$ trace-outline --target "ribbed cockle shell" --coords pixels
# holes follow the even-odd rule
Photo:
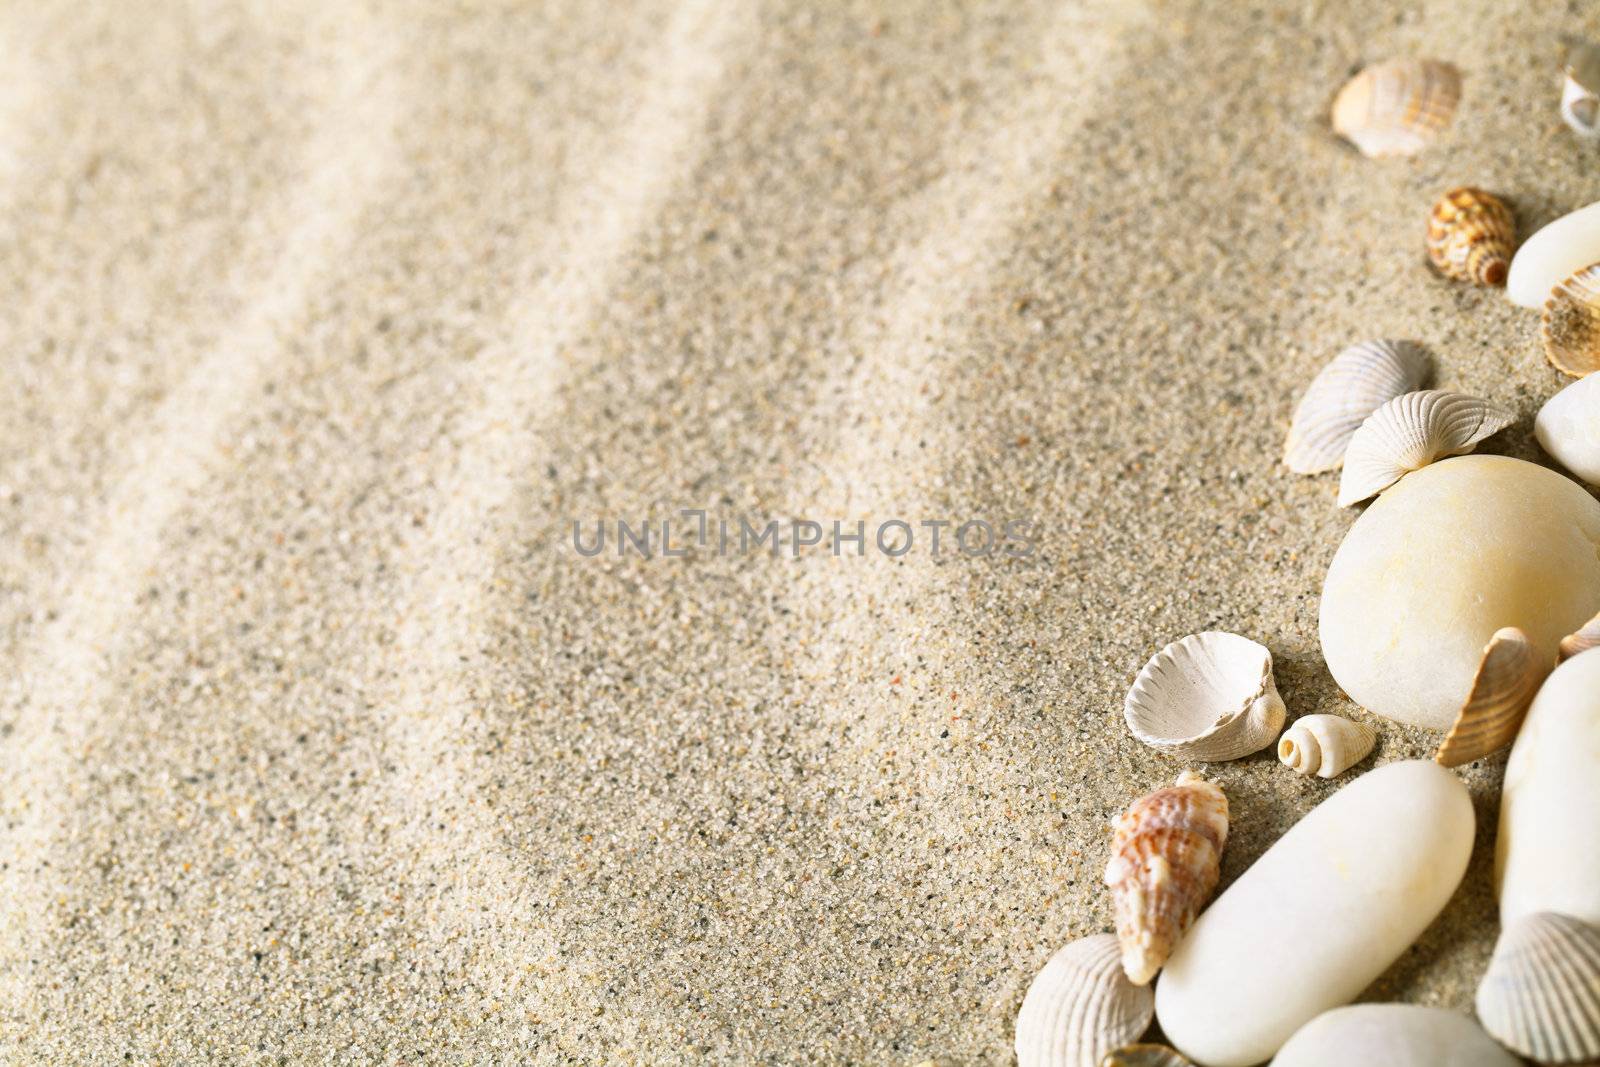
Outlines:
[[[1444,457],[1470,452],[1482,440],[1513,423],[1513,413],[1474,396],[1431,389],[1399,396],[1373,413],[1355,433],[1348,448],[1339,491],[1339,506],[1351,506],[1377,494],[1406,474]]]
[[[1543,308],[1541,324],[1541,340],[1548,361],[1560,371],[1574,377],[1583,377],[1600,368],[1600,262],[1578,270],[1559,283],[1551,290]]]
[[[1284,453],[1284,464],[1297,473],[1310,474],[1337,469],[1342,465],[1350,439],[1362,422],[1387,401],[1421,388],[1428,372],[1428,358],[1421,346],[1409,341],[1377,340],[1357,343],[1344,349],[1320,371],[1296,406]]]
[[[1580,653],[1600,646],[1600,614],[1596,614],[1578,630],[1562,639],[1559,644],[1558,660],[1562,662]]]
[[[1374,731],[1365,725],[1336,715],[1316,714],[1298,718],[1280,738],[1277,751],[1280,761],[1298,773],[1326,778],[1336,777],[1366,757],[1376,743]]]
[[[1274,684],[1271,654],[1265,646],[1242,636],[1219,630],[1186,636],[1162,649],[1145,664],[1125,699],[1125,721],[1136,738],[1159,751],[1191,760],[1224,761],[1246,756],[1271,744],[1281,730],[1287,712]]]
[[[1409,156],[1420,151],[1451,124],[1461,93],[1461,77],[1455,66],[1435,60],[1396,59],[1369,66],[1349,81],[1340,91],[1332,107],[1332,127],[1368,157]]]
[[[1460,766],[1506,747],[1512,743],[1541,684],[1554,665],[1545,656],[1541,655],[1521,628],[1507,627],[1497,631],[1486,646],[1467,698],[1453,726],[1435,755],[1435,760],[1446,767]]]
[[[1515,220],[1511,210],[1499,197],[1472,187],[1460,187],[1447,192],[1435,205],[1429,219],[1427,245],[1429,259],[1445,277],[1487,286],[1503,286],[1515,248]]]
[[[1105,933],[1074,941],[1055,953],[1031,983],[1016,1019],[1015,1046],[1019,1067],[1096,1067],[1107,1053],[1138,1039],[1149,1026],[1153,1016],[1153,994],[1149,989],[1132,984],[1122,970],[1117,939]]]
[[[1142,986],[1152,979],[1215,890],[1228,831],[1228,802],[1222,791],[1193,772],[1184,772],[1174,784],[1139,799],[1114,820],[1111,856],[1105,872],[1105,882],[1111,889],[1123,967],[1131,981]]]
[[[1551,912],[1535,912],[1512,922],[1503,931],[1476,995],[1476,1010],[1485,1030],[1505,1047],[1542,1064],[1580,1064],[1600,1059],[1600,931],[1577,919]],[[1593,843],[1574,841],[1574,847],[1586,847]]]

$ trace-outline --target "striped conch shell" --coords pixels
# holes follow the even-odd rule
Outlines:
[[[1031,983],[1015,1021],[1015,1049],[1019,1067],[1096,1067],[1107,1053],[1138,1039],[1149,1026],[1153,1016],[1153,994],[1149,989],[1132,984],[1123,972],[1117,939],[1107,933],[1074,941],[1055,953]]]
[[[1220,857],[1228,835],[1228,801],[1220,789],[1194,773],[1185,771],[1173,786],[1162,788],[1138,800],[1113,821],[1113,844],[1104,879],[1112,894],[1123,968],[1131,981],[1141,986],[1149,983],[1215,890],[1220,870]]]
[[[1342,465],[1350,439],[1362,422],[1380,406],[1400,395],[1420,389],[1428,373],[1428,358],[1422,347],[1409,341],[1376,340],[1357,343],[1344,349],[1319,372],[1296,407],[1284,452],[1284,464],[1297,473],[1312,474],[1336,469]]]
[[[1467,698],[1454,724],[1435,755],[1435,760],[1443,766],[1452,767],[1463,765],[1510,745],[1515,740],[1529,707],[1553,664],[1540,654],[1523,631],[1513,626],[1497,630],[1486,646]]]
[[[1282,728],[1287,711],[1274,683],[1270,651],[1258,643],[1228,632],[1212,631],[1188,636],[1163,648],[1145,664],[1126,698],[1124,713],[1129,730],[1143,743],[1165,753],[1189,759],[1213,762],[1240,758],[1270,745]]]
[[[1535,912],[1517,920],[1503,930],[1476,996],[1476,1011],[1486,1031],[1508,1049],[1543,1064],[1579,1064],[1600,1059],[1600,931],[1579,920],[1552,912]]]
[[[1600,47],[1589,41],[1578,38],[1569,37],[1564,40],[1566,55],[1564,66],[1565,81],[1560,106],[1561,116],[1568,126],[1580,136],[1591,139],[1600,137]]]
[[[1349,81],[1338,94],[1332,108],[1332,128],[1368,157],[1409,156],[1421,151],[1451,123],[1461,94],[1461,77],[1455,66],[1435,60],[1399,59],[1368,66]]]
[[[1437,389],[1404,394],[1381,407],[1357,429],[1348,448],[1337,501],[1340,506],[1351,506],[1383,491],[1406,474],[1442,458],[1469,452],[1482,440],[1513,423],[1514,414],[1477,397]]]
[[[1156,1044],[1133,1044],[1111,1052],[1101,1062],[1100,1067],[1194,1067],[1193,1063],[1175,1050],[1167,1046]]]
[[[1600,368],[1600,262],[1578,270],[1553,288],[1544,304],[1541,322],[1541,340],[1547,360],[1560,371],[1574,377],[1583,377]]]
[[[1559,644],[1558,662],[1562,662],[1580,653],[1596,647],[1600,647],[1600,614],[1596,614],[1578,630],[1562,639]]]
[[[1279,739],[1277,751],[1281,762],[1302,775],[1314,775],[1324,778],[1334,778],[1365,758],[1371,751],[1375,742],[1375,732],[1365,725],[1336,715],[1316,714],[1297,719]]]
[[[1500,198],[1478,189],[1461,186],[1448,192],[1434,206],[1428,223],[1427,250],[1431,262],[1445,277],[1492,287],[1504,286],[1515,247],[1515,223],[1512,211]]]

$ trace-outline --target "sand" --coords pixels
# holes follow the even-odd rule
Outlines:
[[[1440,386],[1490,395],[1523,417],[1486,449],[1537,459],[1531,416],[1560,383],[1539,357],[1535,316],[1429,272],[1421,248],[1427,207],[1452,184],[1481,184],[1513,199],[1524,231],[1593,199],[1594,152],[1558,123],[1555,35],[1600,28],[1600,17],[1489,3],[1025,3],[879,7],[758,1],[717,4],[172,5],[14,5],[0,15],[8,71],[0,96],[0,644],[0,1058],[9,1063],[1005,1063],[1022,991],[1052,950],[1111,921],[1100,878],[1108,816],[1183,768],[1127,736],[1121,697],[1147,655],[1178,635],[1220,626],[1267,642],[1291,713],[1354,713],[1323,667],[1314,626],[1321,576],[1353,514],[1334,507],[1335,479],[1292,477],[1276,462],[1294,398],[1327,357],[1362,337],[1412,337],[1432,350]],[[765,554],[579,555],[572,522],[662,520],[687,507],[724,521],[1033,521],[1030,556]],[[1325,128],[1331,94],[1363,62],[1406,53],[1454,60],[1468,78],[1461,119],[1432,151],[1413,161],[1365,161]],[[1465,1009],[1494,937],[1488,854],[1503,756],[1464,769],[1481,817],[1473,868],[1443,917],[1366,995]],[[1229,881],[1336,785],[1297,778],[1266,753],[1212,769],[1233,802]],[[1379,723],[1378,763],[1430,753],[1431,736]]]

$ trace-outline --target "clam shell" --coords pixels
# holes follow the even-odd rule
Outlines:
[[[1362,422],[1378,408],[1395,397],[1421,388],[1428,371],[1428,357],[1420,346],[1408,341],[1376,340],[1357,343],[1343,350],[1321,370],[1296,406],[1284,453],[1284,463],[1296,473],[1313,474],[1341,467],[1350,439]]]
[[[1454,767],[1468,763],[1510,745],[1515,739],[1533,699],[1552,666],[1538,651],[1523,631],[1513,626],[1497,630],[1486,646],[1467,698],[1454,724],[1433,758],[1443,766]]]
[[[1503,930],[1476,996],[1477,1013],[1485,1029],[1508,1049],[1541,1063],[1583,1063],[1600,1058],[1600,931],[1579,920],[1552,912],[1535,912],[1517,920]]]
[[[1019,1067],[1096,1067],[1107,1053],[1135,1041],[1147,1029],[1153,1016],[1153,995],[1150,989],[1133,985],[1123,972],[1117,939],[1107,933],[1074,941],[1055,953],[1031,983],[1016,1019],[1015,1046]]]
[[[1376,410],[1356,431],[1348,448],[1339,491],[1339,506],[1351,506],[1383,491],[1406,474],[1447,456],[1470,452],[1477,443],[1514,422],[1514,414],[1479,398],[1435,389],[1403,394]]]
[[[1367,726],[1336,715],[1318,714],[1298,718],[1279,739],[1277,750],[1280,762],[1303,775],[1314,775],[1324,778],[1334,778],[1365,758],[1375,745],[1375,732]]]
[[[1271,653],[1261,644],[1232,633],[1210,631],[1185,637],[1161,650],[1144,665],[1125,701],[1125,719],[1132,734],[1143,743],[1164,753],[1202,761],[1224,761],[1244,756],[1268,746],[1281,730],[1287,713],[1273,681]]]
[[[1564,638],[1559,642],[1558,662],[1562,662],[1585,651],[1600,646],[1600,613],[1587,622],[1578,630]]]
[[[1470,187],[1460,187],[1447,192],[1435,205],[1429,218],[1427,248],[1430,261],[1446,277],[1487,286],[1504,286],[1515,247],[1515,219],[1507,203],[1492,194]]]
[[[1574,377],[1583,377],[1600,367],[1600,262],[1574,272],[1551,290],[1542,310],[1541,339],[1547,360],[1559,370]]]
[[[1136,1044],[1123,1047],[1108,1054],[1098,1067],[1196,1067],[1193,1063],[1175,1050],[1159,1044]]]
[[[1215,890],[1220,870],[1220,857],[1228,835],[1228,802],[1221,789],[1186,770],[1174,784],[1134,801],[1113,823],[1113,846],[1103,879],[1111,890],[1123,967],[1129,979],[1139,986],[1150,982]]]
[[[1588,138],[1600,137],[1600,91],[1600,47],[1586,39],[1565,38],[1566,58],[1564,66],[1565,80],[1560,109],[1561,116],[1568,126],[1581,136]]]
[[[1369,66],[1349,81],[1338,94],[1332,108],[1332,128],[1368,157],[1409,156],[1419,152],[1451,123],[1461,94],[1461,77],[1456,68],[1445,62],[1422,59],[1396,59]]]

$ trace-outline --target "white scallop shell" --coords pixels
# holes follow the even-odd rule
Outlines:
[[[1114,935],[1100,934],[1072,942],[1054,954],[1029,987],[1016,1020],[1015,1046],[1019,1067],[1096,1067],[1107,1053],[1131,1043],[1144,1033],[1153,1018],[1153,993],[1149,988],[1132,985],[1122,969],[1120,944]]]
[[[1297,719],[1279,739],[1277,751],[1281,762],[1302,775],[1314,775],[1324,778],[1336,777],[1366,757],[1375,744],[1375,732],[1365,725],[1336,715],[1316,714]]]
[[[1444,457],[1470,452],[1477,443],[1514,422],[1514,414],[1477,397],[1438,390],[1411,392],[1389,401],[1366,419],[1351,439],[1341,479],[1338,502],[1340,506],[1350,506],[1374,496],[1410,472]]]
[[[1370,65],[1345,84],[1334,101],[1331,119],[1335,131],[1353,143],[1366,157],[1409,156],[1419,152],[1451,123],[1462,91],[1459,71],[1450,64],[1434,60],[1398,59]]]
[[[1270,652],[1263,645],[1233,633],[1211,631],[1185,637],[1161,650],[1144,665],[1125,701],[1125,721],[1136,738],[1158,751],[1200,761],[1224,761],[1246,756],[1271,744],[1282,728],[1287,712],[1275,686]]]
[[[1476,1009],[1485,1029],[1506,1048],[1541,1063],[1586,1063],[1600,1058],[1600,931],[1577,919],[1551,912],[1535,912],[1513,922],[1502,933],[1476,996]]]
[[[1376,340],[1350,345],[1331,360],[1315,378],[1296,407],[1284,452],[1284,463],[1296,473],[1309,474],[1336,469],[1342,465],[1350,439],[1362,422],[1378,408],[1395,397],[1420,388],[1428,371],[1428,357],[1420,346],[1408,341]]]

